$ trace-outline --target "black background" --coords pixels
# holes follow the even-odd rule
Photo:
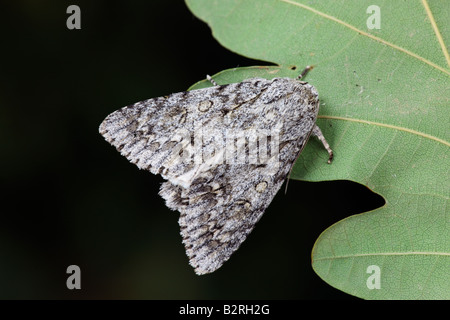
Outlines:
[[[188,263],[179,233],[178,213],[169,210],[157,193],[163,178],[136,169],[98,134],[98,126],[108,114],[123,106],[146,99],[185,90],[195,82],[224,69],[270,63],[248,59],[225,49],[213,38],[207,25],[192,15],[183,1],[12,1],[1,5],[0,36],[0,135],[1,149],[0,298],[5,299],[308,299],[353,298],[325,284],[312,270],[310,253],[316,238],[330,225],[350,215],[376,208],[384,201],[363,186],[346,181],[313,183],[290,181],[287,194],[279,193],[251,235],[223,267],[211,275],[196,276]],[[72,3],[81,7],[81,30],[67,30],[67,8]],[[81,290],[68,290],[66,268],[73,263],[81,268]]]

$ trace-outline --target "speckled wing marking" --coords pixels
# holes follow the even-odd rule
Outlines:
[[[123,108],[109,115],[100,126],[100,133],[125,157],[140,168],[163,176],[167,181],[161,187],[160,193],[169,208],[180,211],[179,222],[184,245],[189,259],[197,274],[210,273],[219,268],[244,241],[264,212],[283,183],[295,161],[313,131],[319,107],[318,93],[312,85],[288,78],[275,78],[271,80],[252,78],[243,82],[172,94],[168,96],[146,100]],[[235,136],[238,131],[244,136],[243,153],[248,155],[248,148],[255,132],[271,132],[276,134],[267,138],[269,142],[276,140],[278,147],[266,146],[268,155],[263,162],[236,161],[236,154],[227,158],[227,139],[217,139],[218,135],[225,137]],[[200,142],[202,157],[192,149],[199,131],[202,138]],[[262,156],[259,150],[258,159]]]

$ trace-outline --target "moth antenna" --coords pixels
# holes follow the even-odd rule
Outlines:
[[[305,68],[297,78],[297,80],[301,80],[308,72],[314,68],[314,66],[309,66],[309,65],[305,67]]]
[[[295,164],[295,163],[299,157],[302,150],[301,149],[295,160],[292,164],[287,177],[285,190],[285,194],[287,194],[288,185],[293,168]]]
[[[288,185],[290,178],[290,172],[289,174],[286,181],[285,192],[285,196],[287,193]]]

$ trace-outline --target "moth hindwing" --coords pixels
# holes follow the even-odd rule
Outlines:
[[[168,96],[145,100],[123,108],[109,115],[100,126],[100,133],[125,157],[140,168],[162,176],[167,181],[162,184],[159,194],[164,198],[169,208],[180,212],[179,222],[184,245],[190,262],[197,274],[210,273],[221,267],[246,238],[262,215],[285,180],[299,154],[312,134],[323,137],[315,124],[319,108],[319,100],[317,90],[310,84],[288,78],[275,78],[271,80],[253,78],[241,82],[185,92],[175,93]],[[329,146],[324,142],[327,148],[332,156]]]

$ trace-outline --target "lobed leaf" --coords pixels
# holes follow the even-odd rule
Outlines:
[[[244,56],[274,63],[278,66],[241,68],[226,70],[214,76],[218,83],[236,82],[255,76],[270,78],[277,76],[296,77],[305,65],[315,65],[307,80],[320,91],[321,107],[318,123],[335,153],[333,165],[326,164],[327,154],[318,142],[310,141],[295,165],[291,178],[312,181],[345,179],[360,183],[383,196],[386,201],[385,206],[374,211],[349,217],[331,226],[317,239],[312,252],[312,262],[315,272],[329,284],[343,291],[362,298],[373,299],[450,299],[450,262],[449,161],[450,151],[449,108],[450,92],[449,88],[450,62],[447,46],[450,37],[448,10],[444,1],[430,0],[380,3],[380,29],[369,29],[367,23],[373,12],[366,13],[372,1],[231,0],[186,0],[191,11],[211,27],[214,37],[225,47]],[[198,88],[206,84],[202,81],[193,87]]]

